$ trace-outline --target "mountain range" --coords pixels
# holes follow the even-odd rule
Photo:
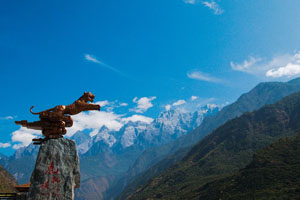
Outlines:
[[[123,181],[116,186],[117,189],[112,191],[112,193],[117,193],[117,191],[123,191],[119,199],[123,199],[127,196],[136,191],[138,187],[146,183],[150,179],[158,175],[173,164],[182,159],[191,148],[195,144],[212,131],[229,120],[239,116],[245,112],[250,112],[258,109],[265,105],[273,103],[281,99],[282,98],[300,90],[300,78],[298,78],[287,82],[270,82],[260,83],[250,91],[240,96],[237,101],[225,107],[215,115],[206,117],[203,121],[202,124],[190,133],[166,145],[160,146],[151,150],[152,152],[147,153],[147,149],[136,163],[137,164],[130,168],[130,171],[124,176]],[[152,163],[149,165],[144,165],[146,159],[148,163]]]
[[[170,167],[158,176],[153,178],[143,186],[139,186],[137,190],[132,194],[128,195],[126,199],[144,199],[148,198],[153,199],[199,199],[204,188],[212,182],[225,178],[230,182],[230,176],[235,173],[244,168],[250,163],[255,153],[270,144],[282,138],[298,135],[300,128],[300,94],[299,92],[284,98],[275,104],[267,105],[256,111],[245,113],[239,117],[233,119],[224,124],[208,135],[193,147],[184,158]],[[232,188],[231,192],[240,193],[235,188],[241,188],[238,184],[232,185],[223,182],[225,187]],[[252,189],[255,189],[255,182],[249,182],[251,179],[241,181],[244,185],[248,184],[252,184]],[[264,166],[273,161],[271,157],[268,161],[255,160],[263,163],[259,166]],[[287,165],[293,170],[299,170],[299,162],[296,161],[295,166]],[[285,160],[286,163],[294,163],[296,160]],[[286,152],[284,151],[279,153],[283,158]],[[223,191],[223,185],[218,188]],[[210,186],[211,190],[217,189]],[[274,165],[276,161],[274,157]],[[248,165],[254,167],[255,165]],[[278,176],[284,176],[283,174]]]
[[[152,123],[148,124],[141,122],[129,122],[122,127],[118,132],[107,133],[116,139],[110,140],[111,141],[115,141],[114,144],[107,143],[107,140],[100,140],[93,144],[89,150],[81,156],[81,174],[83,181],[80,188],[76,192],[76,199],[89,199],[86,194],[92,195],[91,199],[95,198],[100,199],[107,199],[112,198],[108,192],[111,188],[111,186],[117,184],[119,181],[130,168],[141,154],[147,149],[155,148],[157,146],[165,144],[175,140],[183,135],[187,134],[196,127],[200,125],[205,116],[213,115],[219,111],[218,107],[214,105],[206,105],[194,113],[182,112],[178,110],[169,110],[162,113]],[[103,185],[107,188],[103,192]],[[98,187],[94,185],[100,185]]]
[[[115,181],[124,173],[125,173],[141,153],[146,149],[161,145],[177,139],[179,137],[188,133],[201,124],[202,120],[207,116],[212,115],[218,112],[220,108],[215,105],[207,105],[192,113],[175,110],[170,110],[163,112],[149,124],[139,121],[134,122],[130,121],[125,124],[119,131],[113,131],[104,126],[92,137],[85,132],[78,131],[70,138],[76,142],[80,158],[81,178],[82,182],[81,187],[77,192],[77,196],[80,200],[81,196],[80,191],[86,188],[90,189],[94,181],[99,183],[93,192],[97,192],[101,186],[107,182]],[[1,156],[0,163],[17,179],[19,183],[27,183],[30,178],[38,151],[38,146],[31,145],[18,149],[15,154],[9,157]],[[87,199],[86,192],[83,192],[84,197],[81,198]],[[102,198],[102,192],[96,197]],[[93,193],[91,190],[87,193]]]
[[[295,79],[288,82],[272,82],[262,83],[258,85],[248,93],[244,94],[235,102],[221,109],[215,105],[207,105],[194,112],[183,112],[179,110],[170,110],[163,112],[155,119],[150,123],[128,121],[119,131],[113,131],[104,126],[96,133],[91,137],[85,132],[78,132],[73,135],[71,139],[75,139],[80,157],[81,179],[81,187],[76,190],[76,199],[116,199],[121,192],[119,199],[124,199],[135,195],[139,195],[145,190],[141,190],[148,181],[157,180],[154,177],[162,173],[167,173],[179,163],[183,162],[182,159],[186,159],[191,153],[195,149],[194,145],[201,141],[205,141],[209,143],[205,136],[220,129],[218,127],[226,126],[226,122],[240,116],[244,113],[260,109],[262,106],[274,103],[282,98],[300,90],[300,79]],[[35,163],[35,158],[38,151],[38,146],[28,145],[30,146],[18,149],[13,156],[0,158],[0,164],[4,166],[20,183],[24,183],[28,182]],[[245,167],[248,161],[239,167]],[[200,144],[205,146],[205,142]],[[208,179],[212,181],[215,179]]]

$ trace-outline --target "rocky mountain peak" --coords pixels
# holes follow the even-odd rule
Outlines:
[[[92,142],[93,144],[99,141],[102,141],[107,144],[111,147],[116,141],[116,138],[111,134],[113,131],[109,129],[104,125],[103,125],[97,134],[92,138]]]

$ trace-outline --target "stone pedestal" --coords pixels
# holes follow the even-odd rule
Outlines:
[[[29,200],[70,200],[74,199],[74,188],[80,186],[80,181],[79,160],[76,147],[75,142],[71,140],[63,138],[57,139],[51,139],[46,141],[40,146],[39,153],[37,157],[35,168],[30,179],[31,185],[29,192]]]

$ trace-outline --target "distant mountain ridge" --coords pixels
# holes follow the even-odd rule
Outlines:
[[[287,82],[268,82],[259,84],[249,92],[244,94],[235,102],[225,107],[215,115],[209,116],[205,118],[200,126],[187,135],[182,136],[177,140],[169,144],[157,148],[153,150],[152,155],[145,152],[141,160],[136,162],[136,166],[131,167],[130,171],[126,174],[125,182],[131,182],[126,186],[120,199],[124,198],[136,190],[138,186],[145,183],[149,179],[157,175],[176,162],[184,157],[191,147],[192,145],[196,143],[207,134],[211,132],[216,128],[229,120],[239,116],[245,112],[248,112],[256,110],[260,108],[264,105],[274,103],[282,98],[300,90],[300,77]],[[155,160],[152,165],[148,165],[141,167],[145,161],[142,160],[150,160]],[[124,183],[120,183],[120,185],[124,185]],[[134,176],[129,175],[134,173]],[[157,156],[151,156],[153,155],[159,155]]]
[[[207,136],[191,149],[187,155],[179,162],[171,167],[160,175],[154,178],[144,186],[140,186],[134,193],[128,196],[128,199],[143,199],[147,198],[154,199],[198,199],[201,188],[206,184],[212,181],[229,176],[235,172],[249,164],[255,152],[274,142],[280,138],[285,137],[293,136],[298,134],[300,130],[300,92],[288,96],[274,104],[265,106],[256,111],[246,113],[237,118],[231,120],[219,127],[212,133]]]

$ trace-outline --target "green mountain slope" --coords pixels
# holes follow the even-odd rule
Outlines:
[[[18,184],[17,183],[13,176],[8,173],[1,165],[0,168],[0,193],[6,193],[15,192],[15,190],[14,186]]]
[[[241,170],[236,174],[227,178],[212,182],[205,185],[194,193],[201,199],[211,200],[216,199],[230,199],[234,200],[245,199],[300,199],[300,134],[297,137],[290,139],[285,138],[278,141],[258,152],[254,157],[251,163],[245,168]]]
[[[279,82],[268,82],[259,84],[249,92],[244,94],[234,103],[225,107],[215,115],[213,116],[206,117],[200,127],[197,128],[189,134],[186,135],[173,142],[144,152],[117,185],[111,189],[111,193],[118,193],[121,189],[119,188],[125,188],[121,194],[119,199],[123,199],[136,190],[138,185],[142,185],[151,178],[157,175],[168,168],[171,165],[184,157],[189,149],[206,135],[229,120],[239,116],[245,112],[253,111],[258,109],[267,104],[274,103],[282,98],[300,90],[300,78],[298,78],[285,83]]]
[[[131,195],[128,199],[162,198],[167,199],[186,199],[195,198],[194,192],[200,188],[205,184],[220,178],[228,176],[246,166],[251,160],[254,153],[260,149],[282,137],[296,135],[300,128],[300,92],[287,97],[275,104],[266,106],[257,111],[250,113],[244,113],[241,117],[233,119],[218,128],[211,134],[206,137],[193,147],[186,157],[181,161],[170,168],[164,173],[148,182],[145,186],[138,188],[135,193]]]

